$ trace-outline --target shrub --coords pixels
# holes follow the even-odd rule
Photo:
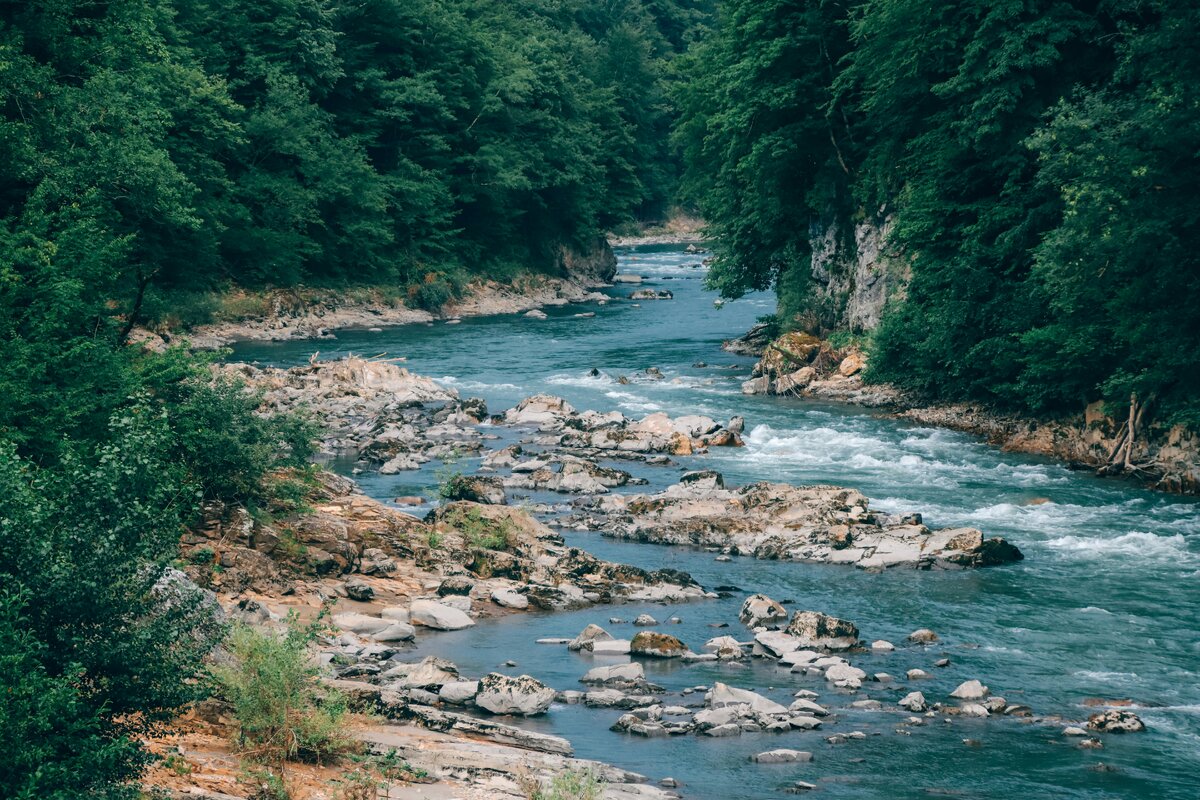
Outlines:
[[[263,480],[269,471],[282,467],[305,465],[313,453],[317,427],[303,415],[289,414],[265,416],[258,413],[262,395],[249,390],[239,381],[219,377],[214,379],[193,378],[178,389],[180,396],[170,415],[178,455],[207,499],[256,506],[266,503],[270,495]]]
[[[556,774],[547,785],[528,772],[517,773],[517,784],[528,800],[600,800],[603,793],[604,783],[597,774],[588,768],[578,769],[568,768]]]
[[[310,661],[308,646],[325,628],[325,612],[310,625],[300,625],[293,612],[282,634],[262,632],[245,625],[235,626],[226,642],[231,662],[211,668],[221,696],[232,704],[238,724],[238,744],[249,759],[268,764],[280,764],[286,760],[327,761],[355,751],[361,746],[347,732],[348,703],[340,693],[321,687],[317,679],[317,670]]]
[[[199,590],[169,566],[177,556],[182,518],[190,512],[194,491],[181,470],[163,457],[170,450],[170,432],[161,411],[142,401],[117,414],[107,429],[107,443],[91,445],[68,441],[54,466],[37,465],[17,455],[9,444],[0,445],[0,623],[0,730],[5,731],[6,751],[0,767],[0,797],[45,800],[87,797],[124,798],[123,784],[135,778],[152,758],[139,742],[196,695],[187,681],[220,633],[220,627]]]
[[[477,505],[453,507],[445,517],[445,522],[460,532],[467,547],[473,549],[502,550],[510,549],[514,543],[516,530],[508,519],[491,519],[484,517]]]
[[[436,272],[430,272],[425,275],[421,282],[409,288],[408,295],[412,304],[419,308],[435,313],[439,311],[458,294],[459,288],[456,284],[450,281],[444,273]]]

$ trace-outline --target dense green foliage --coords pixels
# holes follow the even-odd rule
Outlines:
[[[560,246],[586,244],[603,229],[633,217],[660,215],[673,195],[677,175],[665,139],[672,115],[665,87],[672,79],[671,61],[708,17],[706,0],[637,0],[600,4],[576,0],[371,0],[344,4],[328,0],[37,0],[0,6],[0,143],[0,263],[52,260],[92,290],[96,298],[132,315],[165,289],[223,284],[288,286],[299,281],[416,282],[429,272],[460,265],[485,273],[513,264],[532,269],[553,267]]]
[[[323,617],[308,625],[303,625],[292,616],[279,636],[242,625],[235,625],[226,642],[230,659],[213,667],[212,672],[220,695],[231,703],[238,725],[238,746],[248,757],[262,764],[277,765],[294,758],[315,761],[328,760],[361,748],[361,743],[351,737],[347,727],[348,700],[332,690],[322,689],[308,646],[327,627]]]
[[[677,135],[689,158],[688,186],[720,240],[720,257],[712,279],[727,295],[776,286],[785,311],[795,310],[809,292],[810,229],[892,215],[892,242],[913,267],[907,302],[892,306],[876,336],[873,375],[939,399],[974,399],[1034,412],[1073,410],[1098,397],[1127,402],[1131,393],[1154,400],[1163,418],[1200,423],[1200,260],[1195,152],[1200,144],[1200,9],[1182,0],[1110,2],[1103,0],[959,0],[931,5],[913,0],[774,0],[725,2],[718,35],[689,57],[698,77],[680,93],[685,116]]]
[[[179,350],[157,354],[128,343],[138,324],[153,316],[197,323],[208,313],[204,303],[176,301],[233,285],[287,287],[302,282],[379,284],[428,308],[446,302],[462,269],[486,275],[556,266],[563,247],[587,246],[602,229],[636,218],[656,218],[673,199],[679,171],[667,141],[675,60],[711,16],[711,0],[629,0],[600,4],[577,0],[362,0],[35,0],[0,4],[0,401],[0,719],[10,749],[0,767],[0,796],[16,798],[124,798],[150,757],[139,741],[191,697],[201,659],[220,632],[199,591],[170,570],[184,525],[195,522],[202,507],[274,507],[289,482],[267,479],[274,469],[303,463],[310,453],[313,427],[300,418],[259,416],[259,400],[235,382],[214,378],[207,363]],[[231,642],[242,664],[294,682],[247,687],[289,698],[309,691],[296,635],[278,644],[240,633]],[[246,735],[266,742],[274,735],[250,722]]]

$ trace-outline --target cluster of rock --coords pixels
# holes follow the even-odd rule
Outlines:
[[[482,449],[482,435],[476,426],[488,416],[485,402],[477,398],[461,399],[456,391],[386,360],[349,357],[338,360],[322,361],[288,369],[260,368],[244,364],[226,366],[222,369],[241,378],[264,393],[264,409],[283,412],[302,409],[322,420],[322,446],[327,452],[359,454],[367,465],[387,474],[416,469],[428,461]]]
[[[683,602],[710,596],[685,573],[674,570],[648,570],[604,561],[582,550],[565,546],[561,537],[520,508],[462,501],[445,503],[421,521],[359,493],[351,480],[320,472],[309,499],[312,511],[285,515],[273,521],[255,518],[243,510],[209,506],[205,523],[182,537],[183,553],[191,578],[201,585],[233,594],[251,589],[267,593],[294,591],[303,584],[362,603],[416,604],[426,598],[461,606],[462,613],[474,616],[528,608],[559,610],[627,600],[643,602]],[[445,627],[415,620],[429,627]]]
[[[766,329],[757,326],[742,338],[726,343],[726,349],[740,353],[762,356],[752,369],[751,378],[742,384],[742,393],[747,394],[817,397],[871,406],[892,406],[904,401],[904,395],[893,387],[885,385],[865,385],[861,377],[867,363],[865,354],[857,348],[840,350],[810,334],[799,332],[790,332],[771,340],[767,339]]]
[[[537,443],[544,446],[583,451],[610,457],[615,454],[658,454],[691,455],[711,447],[743,445],[739,432],[722,425],[709,417],[694,415],[672,419],[664,413],[654,413],[636,421],[628,419],[618,411],[603,413],[592,411],[579,412],[562,398],[549,395],[537,395],[524,400],[493,420],[504,425],[536,428],[539,433]]]
[[[981,567],[1021,560],[1020,550],[1002,538],[986,538],[976,528],[931,529],[921,523],[920,515],[888,515],[870,510],[868,499],[856,490],[831,486],[795,486],[762,482],[734,489],[726,488],[722,476],[711,469],[685,474],[679,483],[653,495],[614,495],[595,498],[571,522],[617,538],[667,544],[681,544],[721,549],[724,553],[770,559],[852,565],[866,570],[892,567],[939,568]]]

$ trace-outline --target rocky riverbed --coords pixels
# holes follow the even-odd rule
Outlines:
[[[502,509],[523,511],[562,540],[547,544],[589,552],[603,562],[690,575],[706,596],[684,604],[620,597],[544,611],[515,579],[497,597],[530,607],[515,611],[473,587],[467,595],[438,594],[445,578],[481,580],[459,564],[414,577],[405,593],[352,570],[261,592],[222,589],[227,606],[255,598],[276,615],[338,595],[338,614],[408,614],[414,633],[371,670],[371,640],[343,630],[340,646],[364,647],[363,674],[354,675],[353,653],[330,651],[330,680],[354,681],[367,694],[392,690],[379,674],[403,664],[419,681],[430,665],[455,676],[445,701],[407,690],[408,719],[389,719],[384,727],[405,731],[435,766],[449,739],[488,749],[516,747],[474,732],[485,722],[568,741],[575,755],[648,776],[637,791],[673,791],[701,799],[824,789],[846,798],[916,797],[945,792],[982,796],[1018,790],[1034,796],[1188,798],[1193,770],[1187,743],[1195,703],[1188,645],[1196,604],[1186,588],[1197,563],[1189,542],[1196,518],[1186,501],[1067,471],[1053,462],[1002,454],[964,436],[814,398],[805,403],[739,392],[755,359],[718,350],[771,305],[768,297],[718,304],[700,286],[702,255],[645,250],[621,254],[623,269],[605,304],[444,325],[340,332],[337,342],[244,344],[236,357],[290,369],[255,366],[244,374],[266,379],[270,402],[296,408],[314,384],[327,384],[315,406],[345,404],[345,424],[325,441],[331,465],[387,510],[436,528]],[[854,517],[851,539],[901,523],[937,530],[973,529],[1019,548],[1025,559],[982,567],[934,562],[855,568],[768,547],[756,558],[754,533],[731,529],[732,539],[704,544],[645,544],[673,521],[656,518],[655,506],[697,483],[737,500],[767,477],[767,497],[838,483],[861,490],[865,513]],[[389,391],[402,397],[413,374],[384,392],[336,389],[312,351],[398,354],[388,366],[430,375],[445,397],[385,410]],[[520,747],[502,756],[510,772],[437,769],[438,783],[397,789],[403,797],[488,797],[519,791]],[[531,698],[555,694],[545,714],[497,716],[471,699],[452,705],[492,674],[533,679]],[[739,734],[711,736],[703,730],[717,684],[765,697],[779,718],[735,714]],[[463,606],[475,625],[441,631],[412,623],[414,601]],[[839,544],[844,517],[782,527],[784,542]],[[850,649],[790,648],[810,624],[833,631]],[[801,699],[829,712],[814,729],[780,724],[802,716]],[[477,512],[438,522],[442,490]],[[441,733],[416,720],[433,712],[458,715]],[[367,578],[379,600],[352,600],[348,585]],[[771,615],[740,620],[742,606],[754,594]],[[1132,736],[1088,728],[1097,713]],[[409,434],[404,425],[449,434],[444,440]],[[650,502],[644,512],[618,506],[631,495]],[[640,289],[671,293],[672,299],[634,300]],[[1161,601],[1149,605],[1140,587],[1153,584]],[[756,510],[768,527],[781,522],[767,507]],[[909,640],[922,628],[936,632],[936,641]]]
[[[352,481],[323,471],[308,477],[309,509],[263,522],[238,509],[209,507],[205,523],[183,539],[192,579],[216,592],[231,616],[254,625],[275,626],[290,609],[312,613],[336,597],[332,622],[341,632],[319,643],[327,682],[385,720],[358,732],[373,749],[391,751],[467,796],[521,797],[521,782],[567,768],[590,768],[607,781],[606,797],[668,797],[675,779],[656,788],[629,771],[574,759],[570,741],[513,722],[572,706],[619,715],[610,724],[614,736],[720,738],[801,734],[833,746],[868,736],[854,722],[862,713],[882,714],[898,735],[959,717],[1019,719],[1090,748],[1103,747],[1102,735],[1143,729],[1135,712],[1113,707],[1073,720],[996,695],[978,677],[945,694],[929,693],[930,672],[917,666],[897,674],[857,665],[902,648],[916,655],[940,641],[935,632],[917,628],[902,643],[862,638],[857,624],[816,609],[789,610],[774,598],[733,587],[704,587],[678,569],[647,570],[604,560],[567,543],[557,531],[590,531],[617,539],[706,549],[719,561],[741,556],[866,570],[1002,567],[1023,557],[1015,545],[972,528],[930,529],[917,512],[884,514],[853,488],[762,483],[729,488],[715,469],[692,470],[660,491],[638,495],[632,487],[647,483],[621,467],[674,470],[676,458],[743,446],[744,421],[652,413],[635,420],[615,411],[578,410],[558,396],[535,395],[492,415],[484,403],[387,360],[349,358],[280,369],[234,364],[221,368],[262,392],[266,412],[304,409],[326,423],[322,448],[366,473],[392,474],[473,454],[479,470],[445,476],[442,502],[420,518],[362,494]],[[619,615],[599,616],[573,637],[541,639],[535,646],[561,648],[595,660],[576,686],[553,685],[516,668],[472,674],[446,658],[421,654],[441,632],[465,630],[514,613],[584,610],[609,605],[703,602],[735,593],[746,595],[736,620],[720,620],[708,640],[686,642],[671,629],[678,616],[637,615],[629,633],[609,631],[629,621]],[[649,680],[644,663],[676,662],[686,669],[718,664],[729,667],[767,661],[812,686],[770,696],[720,680],[668,689]],[[755,764],[808,764],[814,753],[764,741]],[[785,788],[805,792],[816,785],[799,779]],[[565,503],[530,501],[530,495],[564,497]],[[950,665],[949,658],[929,659],[930,671]]]

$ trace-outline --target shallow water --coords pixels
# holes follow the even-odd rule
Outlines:
[[[644,275],[648,286],[674,291],[674,300],[628,302],[633,287],[616,287],[609,305],[550,309],[548,320],[501,317],[339,334],[338,341],[244,344],[234,357],[281,365],[304,363],[311,353],[405,356],[409,368],[486,399],[494,413],[537,391],[562,395],[578,408],[618,409],[633,417],[654,411],[747,417],[747,447],[678,460],[687,468],[711,465],[732,484],[764,479],[854,486],[870,496],[876,509],[921,511],[930,525],[972,525],[1016,543],[1027,557],[1017,565],[977,571],[867,574],[845,567],[737,560],[726,564],[695,550],[614,541],[584,532],[567,539],[603,557],[644,566],[684,568],[706,586],[737,585],[736,597],[677,607],[616,606],[568,613],[515,615],[465,631],[423,636],[418,651],[449,657],[467,674],[483,674],[507,660],[558,689],[583,689],[576,681],[597,659],[533,643],[539,637],[572,636],[590,621],[628,638],[633,627],[607,624],[608,616],[681,616],[682,624],[664,628],[694,647],[723,632],[747,639],[736,618],[742,596],[754,591],[855,621],[867,641],[885,637],[899,645],[895,653],[851,657],[867,673],[925,667],[934,679],[918,683],[868,684],[854,697],[841,697],[822,682],[756,663],[748,667],[646,663],[649,678],[670,690],[722,680],[784,699],[799,688],[813,688],[831,706],[870,696],[889,705],[913,688],[938,701],[963,680],[978,677],[996,693],[1045,714],[1085,720],[1084,698],[1132,698],[1149,729],[1146,734],[1104,737],[1104,750],[1082,750],[1060,733],[1064,723],[1003,719],[938,721],[896,732],[905,715],[847,710],[821,731],[747,735],[737,738],[637,739],[608,731],[620,711],[556,705],[548,716],[522,724],[570,738],[580,756],[603,759],[657,779],[669,775],[683,782],[684,796],[703,799],[775,797],[790,780],[818,783],[821,797],[904,798],[947,794],[966,798],[1198,798],[1200,786],[1200,504],[1080,473],[1043,459],[1005,454],[963,434],[905,424],[858,408],[739,394],[753,361],[718,349],[774,307],[772,296],[753,295],[717,308],[703,285],[699,258],[668,247],[620,252],[621,271]],[[364,490],[381,499],[429,491],[437,478],[431,465],[417,473],[360,476]],[[809,764],[754,765],[747,755],[778,747],[812,750],[816,758]],[[929,649],[902,646],[905,635],[916,627],[933,628],[942,641]],[[678,469],[637,467],[654,489],[677,480]],[[823,736],[854,729],[872,734],[865,740],[830,746]],[[655,383],[637,376],[653,365],[667,378]],[[931,667],[943,655],[953,660],[946,670]],[[717,621],[732,624],[728,631],[708,627]]]

